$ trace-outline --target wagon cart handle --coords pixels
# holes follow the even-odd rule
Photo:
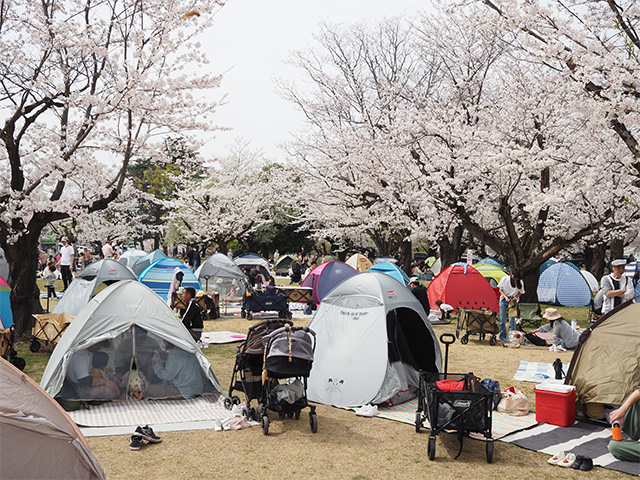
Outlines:
[[[449,333],[443,333],[440,337],[440,342],[445,345],[445,358],[444,375],[444,379],[447,379],[448,363],[448,356],[449,346],[454,343],[456,339],[454,335]]]

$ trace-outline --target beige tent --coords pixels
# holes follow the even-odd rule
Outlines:
[[[345,264],[346,263],[357,270],[358,272],[362,272],[366,271],[373,266],[373,263],[365,256],[361,254],[354,254],[346,260]]]
[[[618,405],[622,404],[627,396],[640,384],[640,304],[631,301],[621,305],[602,317],[599,322],[581,336],[581,344],[573,355],[565,383],[575,385],[578,405],[585,405],[588,415],[593,418],[603,418],[605,404]]]
[[[107,478],[80,431],[62,408],[33,381],[27,376],[0,357],[0,437],[0,479],[28,479],[45,478],[68,479],[103,479]]]

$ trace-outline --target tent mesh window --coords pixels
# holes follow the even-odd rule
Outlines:
[[[387,332],[389,340],[389,360],[393,362],[400,361],[411,366],[417,371],[421,370],[431,372],[437,372],[435,350],[424,346],[433,343],[433,337],[417,312],[408,308],[399,308],[391,311],[387,314]]]

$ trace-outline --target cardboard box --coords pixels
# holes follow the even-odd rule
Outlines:
[[[550,384],[540,384],[533,389],[536,396],[536,421],[543,423],[547,423],[558,426],[565,427],[571,425],[575,422],[575,410],[576,394],[574,386]]]

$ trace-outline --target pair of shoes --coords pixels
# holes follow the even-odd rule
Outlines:
[[[558,466],[565,467],[565,468],[572,467],[576,459],[576,455],[572,453],[568,453],[563,460],[562,460],[557,463]]]
[[[372,417],[376,416],[378,412],[378,408],[376,405],[366,404],[361,407],[356,411],[356,415],[361,416],[368,417]]]
[[[152,429],[148,424],[143,427],[138,426],[133,435],[139,435],[143,439],[151,443],[162,443],[162,438],[156,435]]]
[[[548,463],[552,465],[558,465],[559,462],[563,461],[566,457],[565,452],[561,451],[552,456],[549,460],[548,458]]]
[[[143,444],[143,440],[141,436],[135,434],[130,437],[129,445],[131,450],[140,450]]]
[[[573,469],[584,471],[589,471],[593,469],[593,460],[589,457],[578,455],[575,460],[572,466]]]
[[[217,431],[222,431],[223,429],[222,425],[222,421],[219,419],[215,419],[213,420],[214,430]]]
[[[246,405],[241,403],[242,404],[237,404],[232,406],[231,413],[232,413],[234,417],[241,417],[246,415]]]

